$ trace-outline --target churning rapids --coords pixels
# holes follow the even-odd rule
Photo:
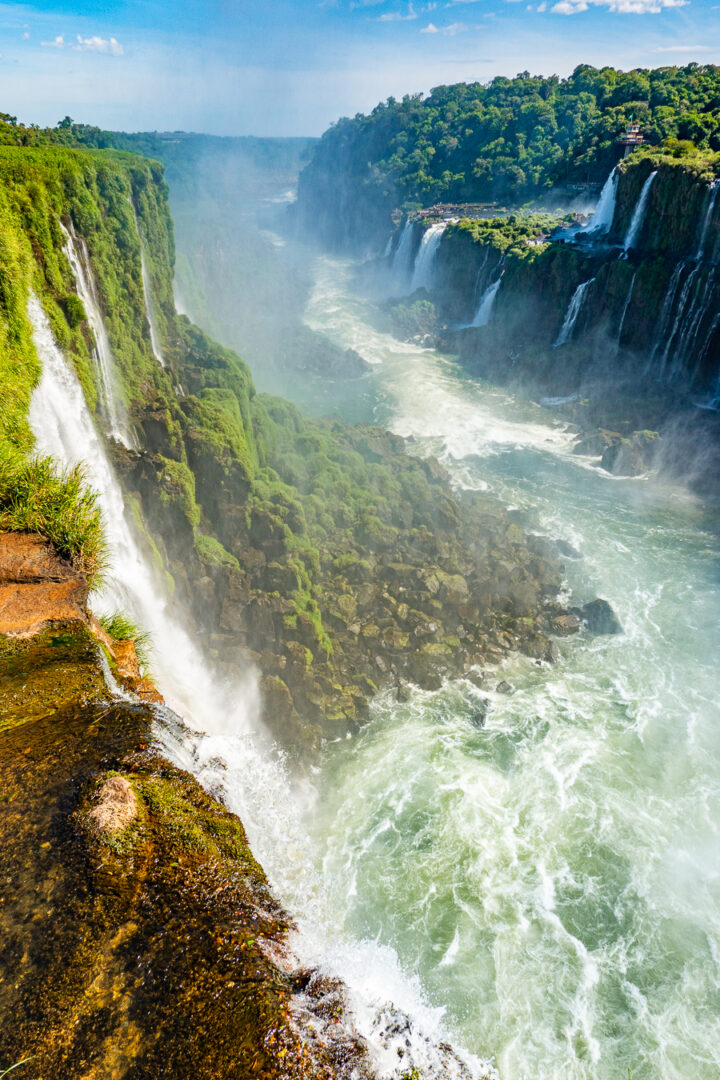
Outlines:
[[[715,1080],[720,1071],[720,737],[716,706],[720,581],[717,538],[705,510],[690,496],[649,479],[615,480],[571,453],[572,436],[545,411],[465,378],[453,362],[431,351],[401,344],[373,329],[363,302],[349,293],[352,265],[320,258],[307,322],[374,363],[351,408],[415,440],[418,450],[440,456],[458,485],[490,491],[527,514],[527,527],[570,542],[583,558],[568,563],[569,586],[580,603],[599,594],[613,603],[626,632],[620,637],[561,641],[561,660],[551,668],[518,658],[490,677],[489,687],[506,678],[516,688],[510,696],[487,691],[492,703],[484,728],[477,725],[479,691],[462,680],[399,705],[390,695],[374,702],[371,721],[359,736],[330,745],[309,789],[296,792],[262,735],[252,678],[224,688],[213,684],[199,644],[190,638],[132,531],[132,519],[72,376],[35,301],[29,307],[44,368],[31,416],[40,449],[68,462],[87,460],[108,524],[118,572],[102,602],[129,610],[154,636],[153,671],[169,702],[194,728],[188,731],[168,713],[157,721],[162,748],[240,813],[257,856],[282,900],[298,917],[297,951],[304,963],[318,963],[347,980],[359,1026],[371,1041],[381,1077],[399,1077],[415,1066],[432,1078],[458,1074],[433,1043],[446,1036],[467,1050],[474,1077],[486,1075],[480,1060],[493,1057],[503,1080],[621,1080],[632,1067],[633,1080]],[[350,411],[348,386],[338,384],[338,398],[322,406]],[[411,1017],[409,1027],[384,1005],[389,1000]]]
[[[351,266],[319,258],[308,323],[373,362],[374,418],[443,460],[458,485],[489,491],[526,513],[527,527],[570,543],[583,557],[568,563],[568,585],[581,603],[597,594],[610,600],[624,626],[624,635],[560,641],[561,660],[551,668],[518,658],[488,681],[510,680],[513,695],[491,693],[491,710],[482,729],[475,723],[478,690],[461,681],[401,705],[389,699],[376,702],[372,721],[357,740],[332,746],[324,765],[315,819],[326,884],[352,933],[392,946],[404,967],[418,976],[431,1003],[444,1006],[453,1038],[476,1053],[493,1055],[503,1080],[620,1080],[631,1067],[633,1080],[710,1080],[720,1075],[720,746],[717,658],[720,654],[720,563],[716,524],[692,497],[652,479],[618,480],[571,454],[571,436],[541,407],[519,402],[465,377],[451,360],[373,331],[362,303],[348,293]]]

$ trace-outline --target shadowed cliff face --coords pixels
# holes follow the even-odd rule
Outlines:
[[[137,700],[112,700],[105,683],[98,646],[81,617],[62,622],[63,601],[43,612],[50,624],[38,636],[0,637],[0,870],[3,882],[0,921],[0,1068],[30,1057],[18,1074],[36,1080],[49,1077],[318,1077],[370,1076],[364,1048],[343,1021],[343,987],[310,971],[299,970],[284,942],[291,923],[270,893],[263,872],[253,858],[240,821],[152,750],[153,724],[178,722]],[[37,580],[16,586],[29,591],[63,573],[50,553],[29,541],[23,567]],[[12,538],[13,557],[17,563],[18,538]]]

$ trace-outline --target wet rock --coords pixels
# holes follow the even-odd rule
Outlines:
[[[599,598],[584,605],[579,611],[580,618],[584,621],[591,633],[599,635],[610,635],[622,633],[622,627],[611,606],[607,601]]]
[[[496,693],[507,694],[511,694],[514,690],[514,686],[509,682],[505,680],[503,680],[497,684],[495,688]]]
[[[580,631],[581,625],[580,619],[577,614],[569,613],[555,615],[550,622],[551,631],[560,636],[569,636]]]
[[[46,542],[34,534],[18,533],[4,533],[0,546],[0,634],[23,637],[35,635],[51,623],[87,623],[88,618],[86,605],[89,590],[86,579],[66,561],[57,556]]]
[[[557,538],[552,541],[552,544],[555,550],[561,557],[576,560],[582,559],[582,554],[572,545],[563,539]]]
[[[411,690],[409,685],[406,680],[399,678],[396,689],[396,697],[398,702],[405,703],[409,701],[411,697]]]

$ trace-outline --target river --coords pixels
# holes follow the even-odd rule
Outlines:
[[[339,344],[357,349],[374,366],[360,394],[377,422],[417,441],[417,451],[438,455],[458,486],[491,491],[522,512],[526,528],[569,542],[582,557],[567,561],[568,588],[580,603],[599,595],[611,602],[625,630],[620,636],[560,640],[561,659],[552,667],[517,658],[486,678],[492,708],[482,729],[476,723],[478,690],[462,680],[399,705],[390,695],[375,702],[371,721],[358,738],[331,745],[323,762],[312,819],[326,887],[350,934],[391,947],[433,1005],[443,1007],[451,1036],[474,1053],[493,1056],[503,1080],[623,1080],[631,1068],[633,1080],[715,1080],[720,1073],[720,740],[717,662],[720,655],[720,569],[717,521],[690,493],[652,478],[616,479],[571,452],[572,436],[547,410],[470,379],[449,357],[399,342],[373,328],[372,310],[351,292],[353,264],[319,257],[306,321]],[[509,696],[492,690],[502,678],[515,688]]]
[[[653,479],[617,480],[572,453],[572,436],[550,412],[467,378],[451,358],[397,342],[374,328],[372,307],[352,294],[353,264],[317,257],[307,322],[373,363],[371,372],[358,383],[327,383],[317,409],[376,421],[416,440],[416,451],[440,456],[457,485],[492,491],[522,514],[525,527],[569,542],[582,558],[567,561],[568,588],[580,603],[599,595],[611,601],[625,629],[621,636],[565,639],[554,667],[517,658],[488,676],[486,691],[460,680],[399,705],[388,695],[374,701],[370,722],[358,736],[329,745],[310,782],[298,788],[262,736],[252,678],[221,686],[212,682],[207,664],[133,535],[132,518],[72,375],[35,300],[30,308],[44,374],[30,413],[39,448],[69,463],[84,459],[99,491],[115,558],[115,574],[106,587],[105,606],[122,606],[153,632],[157,683],[191,727],[159,714],[157,732],[162,748],[240,814],[257,855],[279,896],[298,919],[297,951],[303,963],[316,963],[346,979],[360,1028],[371,1041],[380,1076],[399,1079],[417,1066],[428,1080],[461,1075],[436,1042],[446,1036],[469,1053],[476,1078],[486,1074],[481,1061],[493,1057],[503,1080],[624,1080],[630,1067],[634,1080],[715,1080],[720,1072],[720,740],[716,699],[720,601],[717,523],[693,496]],[[477,726],[479,694],[492,702],[484,727]],[[384,1005],[388,1000],[411,1017],[408,1025]],[[494,692],[501,678],[513,684],[512,694]]]

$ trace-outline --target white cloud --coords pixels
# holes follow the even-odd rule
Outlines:
[[[711,46],[695,44],[695,45],[658,46],[654,51],[656,53],[670,53],[674,52],[683,53],[688,53],[707,52],[712,51]]]
[[[70,46],[77,51],[85,51],[94,52],[116,56],[120,56],[124,54],[123,46],[119,43],[115,37],[105,39],[97,35],[85,38],[77,34],[77,43]]]
[[[388,22],[403,21],[409,21],[417,19],[418,15],[414,10],[412,4],[409,4],[407,14],[403,14],[399,12],[384,13],[378,17],[378,21]]]
[[[42,41],[41,46],[63,49],[67,47],[76,51],[95,52],[107,55],[120,56],[124,54],[123,47],[114,36],[106,39],[96,35],[86,38],[76,34],[76,43],[66,42],[63,35],[59,35],[52,41]]]
[[[24,33],[23,31],[22,38],[25,40],[29,39],[30,35],[29,32],[25,31]]]
[[[447,36],[454,36],[460,33],[466,32],[472,28],[464,23],[457,22],[447,26],[439,27],[432,23],[421,29],[420,33],[435,34],[439,34]]]
[[[656,14],[665,9],[686,6],[691,0],[560,0],[552,6],[551,11],[558,14],[571,15],[586,11],[591,7],[607,7],[611,12],[625,14]]]

